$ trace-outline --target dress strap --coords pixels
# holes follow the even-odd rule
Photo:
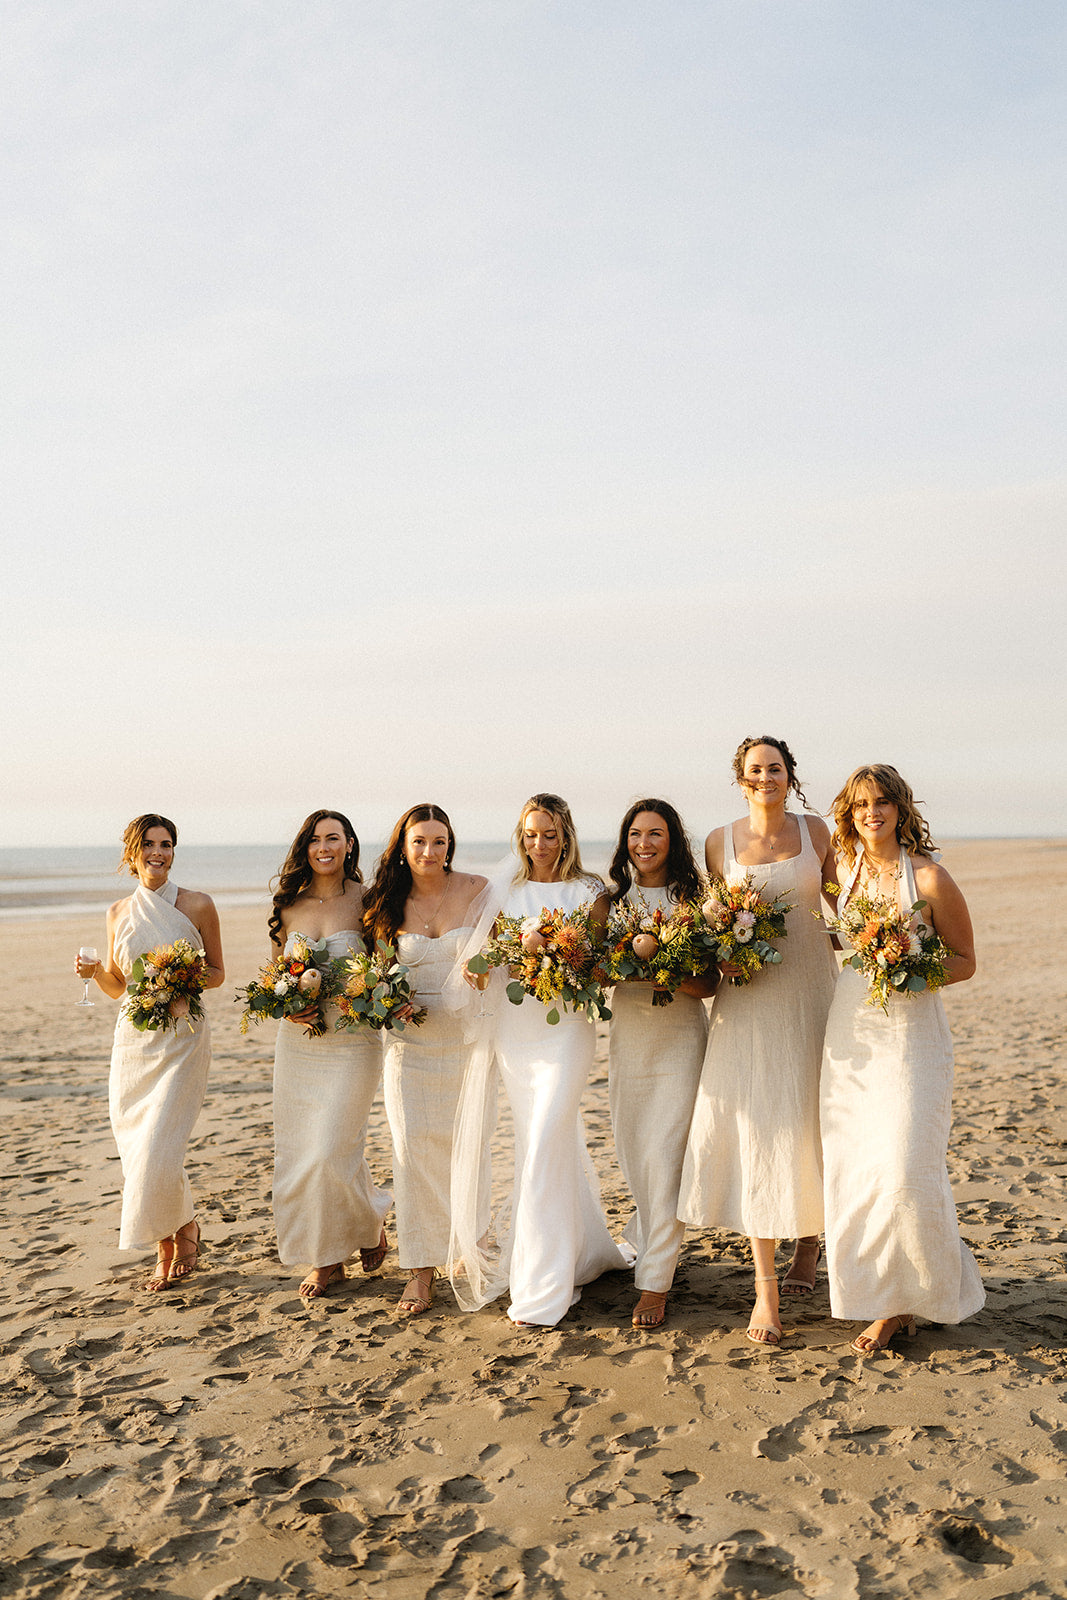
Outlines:
[[[725,824],[724,831],[724,877],[728,879],[738,865],[734,849],[733,822]]]
[[[847,903],[858,878],[862,863],[862,850],[857,850],[853,863],[844,882],[841,886],[841,894],[839,898],[839,905],[843,907]]]
[[[905,913],[910,912],[911,908],[919,897],[915,881],[912,859],[908,851],[902,847],[900,854],[900,866],[898,886],[898,892],[901,902],[901,910]]]

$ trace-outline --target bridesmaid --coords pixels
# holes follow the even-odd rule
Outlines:
[[[797,776],[794,756],[783,740],[762,736],[744,740],[734,756],[733,773],[749,804],[748,815],[709,834],[705,851],[708,874],[738,881],[747,871],[767,897],[786,896],[790,905],[782,965],[765,967],[748,986],[722,986],[713,1008],[706,1055],[683,1169],[679,1217],[698,1226],[727,1228],[748,1235],[755,1269],[756,1296],[746,1336],[756,1344],[776,1346],[782,1337],[774,1246],[779,1235],[797,1239],[793,1259],[782,1287],[787,1294],[813,1292],[823,1215],[818,1113],[822,1041],[835,979],[829,938],[818,918],[821,893],[830,893],[834,870],[829,831],[820,817],[795,815],[786,808],[791,792],[807,807]],[[723,977],[730,978],[734,969],[724,962]]]
[[[715,991],[717,975],[683,980],[669,1006],[653,1007],[650,983],[631,980],[616,983],[611,1004],[609,1097],[613,1130],[620,1166],[637,1206],[625,1235],[638,1251],[634,1277],[640,1296],[631,1318],[634,1328],[656,1328],[665,1320],[667,1300],[684,1237],[684,1226],[677,1218],[679,1188],[685,1148],[706,1045],[707,1017],[701,1000]],[[612,903],[628,900],[667,917],[679,901],[699,898],[700,878],[683,824],[673,805],[659,798],[634,801],[622,821],[609,875],[615,886]]]
[[[143,1287],[156,1292],[193,1272],[200,1254],[200,1229],[184,1164],[186,1145],[203,1103],[211,1055],[210,1029],[206,1017],[183,1024],[179,1030],[137,1031],[121,1009],[115,1028],[109,1087],[110,1117],[122,1164],[123,1186],[119,1249],[157,1249],[157,1266]],[[105,995],[118,1000],[125,995],[128,976],[136,960],[153,948],[183,939],[204,951],[208,965],[205,988],[219,988],[225,977],[217,911],[210,897],[169,883],[178,834],[173,822],[159,814],[145,814],[131,821],[124,832],[121,865],[139,880],[135,893],[114,903],[107,912],[107,956],[102,963],[77,958],[76,969],[82,978],[92,977]]]
[[[455,839],[447,813],[430,803],[411,807],[397,822],[377,866],[375,878],[364,897],[364,925],[368,948],[378,939],[396,946],[399,959],[408,967],[417,1005],[428,1009],[421,1026],[385,1035],[385,1104],[393,1141],[393,1175],[399,1261],[410,1278],[396,1307],[401,1316],[419,1315],[431,1308],[436,1270],[447,1260],[450,1229],[450,1182],[453,1125],[467,1053],[462,1018],[442,1004],[442,987],[473,927],[472,904],[487,886],[486,878],[453,870]]]
[[[928,991],[890,998],[888,1014],[866,1003],[865,975],[846,964],[838,977],[827,1028],[821,1087],[821,1121],[825,1164],[826,1232],[832,1315],[870,1323],[851,1345],[861,1356],[881,1350],[902,1330],[913,1333],[915,1315],[954,1325],[981,1308],[985,1297],[974,1258],[960,1238],[946,1164],[953,1076],[952,1042],[939,993]],[[858,891],[899,903],[905,912],[922,899],[921,917],[954,953],[945,962],[948,983],[969,980],[976,968],[971,924],[964,897],[950,875],[936,862],[936,851],[908,784],[892,766],[874,763],[855,770],[832,804],[842,905]]]
[[[596,1031],[590,1018],[567,1011],[554,1026],[546,1023],[547,1006],[529,996],[517,1007],[501,997],[505,978],[497,971],[490,989],[496,1008],[489,1039],[472,1053],[459,1106],[453,1166],[452,1283],[460,1305],[473,1310],[510,1288],[509,1319],[521,1326],[554,1327],[580,1297],[581,1287],[607,1270],[626,1268],[633,1260],[609,1235],[581,1125],[580,1101],[593,1061]],[[570,808],[558,795],[540,792],[525,803],[514,835],[515,854],[490,897],[464,957],[479,950],[498,912],[517,918],[537,917],[543,909],[572,911],[592,902],[594,927],[605,925],[609,900],[602,881],[584,872]],[[494,1230],[491,1226],[480,1161],[492,1129],[495,1082],[491,1069],[494,1053],[512,1111],[516,1138],[512,1196]]]
[[[278,1024],[274,1084],[275,1155],[273,1197],[279,1256],[284,1264],[314,1263],[299,1287],[302,1298],[314,1299],[345,1278],[344,1263],[358,1248],[364,1272],[375,1271],[388,1250],[382,1223],[391,1203],[391,1196],[374,1185],[363,1153],[368,1119],[381,1074],[380,1043],[373,1033],[330,1032],[310,1038],[305,1031],[316,1010],[312,1008]],[[319,809],[303,822],[279,873],[268,925],[274,959],[299,936],[314,943],[324,939],[333,959],[361,949],[362,895],[358,840],[349,819],[335,810]],[[327,1029],[336,1021],[336,1007],[327,1007]]]

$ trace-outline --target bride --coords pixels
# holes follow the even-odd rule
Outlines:
[[[482,1306],[509,1287],[511,1300],[508,1317],[519,1326],[555,1326],[580,1297],[580,1287],[607,1270],[628,1268],[632,1260],[611,1240],[581,1125],[579,1105],[596,1049],[594,1024],[587,1015],[564,1013],[555,1025],[547,1024],[546,1006],[530,996],[514,1007],[503,994],[507,976],[497,971],[488,989],[495,1011],[486,1019],[469,1063],[457,1115],[453,1160],[451,1274],[457,1301],[468,1310]],[[525,803],[514,836],[515,852],[463,955],[466,961],[483,948],[497,914],[528,918],[546,909],[571,911],[591,903],[594,923],[604,930],[609,900],[602,881],[584,872],[569,806],[556,794],[538,793]],[[510,1204],[491,1226],[480,1157],[492,1135],[494,1104],[493,1051],[514,1120],[514,1177]]]

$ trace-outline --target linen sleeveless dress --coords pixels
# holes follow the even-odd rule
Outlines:
[[[696,1225],[722,1228],[761,1239],[819,1234],[823,1224],[822,1169],[819,1134],[819,1076],[825,1025],[834,989],[834,964],[829,939],[820,917],[821,863],[811,840],[807,817],[799,816],[801,848],[795,858],[747,867],[735,860],[732,824],[725,828],[724,876],[735,882],[748,873],[766,896],[786,896],[790,904],[781,965],[765,967],[746,987],[723,983],[714,1001],[705,1056],[682,1172],[679,1218]]]
[[[428,1015],[419,1028],[407,1027],[403,1034],[385,1034],[384,1098],[393,1143],[393,1175],[399,1265],[406,1270],[445,1263],[448,1257],[450,1229],[450,1193],[453,1127],[468,1051],[464,1035],[464,1016],[444,1007],[442,989],[473,929],[463,926],[435,938],[401,931],[397,938],[398,959],[410,969],[409,977],[418,1005],[426,1007]]]
[[[116,1023],[109,1079],[110,1120],[119,1152],[123,1175],[119,1249],[148,1250],[193,1219],[195,1207],[184,1163],[187,1143],[203,1104],[211,1055],[211,1037],[207,1017],[181,1024],[177,1030],[137,1031],[121,1009]],[[195,926],[175,905],[179,887],[169,882],[156,892],[139,884],[115,929],[113,953],[118,967],[127,977],[137,959],[152,949],[184,939],[199,950],[203,943]]]
[[[660,1293],[669,1291],[684,1238],[684,1226],[677,1216],[682,1167],[709,1028],[703,1001],[677,992],[669,1006],[653,1007],[651,983],[619,982],[611,998],[609,1100],[618,1162],[635,1201],[635,1210],[623,1236],[636,1248],[635,1287]],[[666,888],[633,888],[627,898],[668,916],[676,903]]]
[[[391,1194],[374,1186],[364,1154],[367,1123],[381,1074],[381,1044],[376,1033],[330,1032],[311,1038],[297,1023],[278,1022],[274,1075],[274,1117],[275,1149],[273,1199],[279,1257],[285,1265],[310,1264],[313,1268],[346,1261],[356,1250],[377,1246]],[[343,930],[327,937],[327,951],[333,960],[364,948],[358,931]],[[325,1007],[327,1030],[332,1030],[338,1014],[335,1005]],[[300,934],[292,933],[284,946],[287,955]]]
[[[628,1268],[633,1256],[617,1247],[609,1233],[581,1124],[580,1099],[588,1079],[595,1050],[595,1027],[587,1017],[566,1012],[555,1026],[544,1021],[549,1008],[529,996],[517,1007],[505,1001],[497,1021],[496,1045],[498,1066],[514,1116],[515,1155],[511,1237],[506,1255],[509,1260],[510,1319],[535,1324],[554,1326],[580,1298],[580,1287],[608,1270]],[[503,909],[508,916],[537,916],[543,908],[573,910],[593,898],[588,881],[574,880],[560,883],[522,882],[512,890]]]
[[[838,977],[826,1032],[821,1091],[821,1120],[825,1173],[827,1267],[833,1317],[869,1321],[909,1312],[939,1323],[956,1324],[982,1307],[985,1296],[974,1257],[961,1239],[946,1165],[954,1069],[951,1037],[939,992],[890,997],[888,1016],[877,1006],[866,1006],[867,983],[863,973],[844,965]],[[904,910],[918,899],[911,856],[901,850],[898,892]],[[856,885],[860,856],[843,891],[842,904]]]

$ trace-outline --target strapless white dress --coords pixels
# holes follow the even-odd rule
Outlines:
[[[616,984],[611,997],[609,1100],[618,1161],[636,1205],[624,1236],[636,1248],[635,1287],[660,1293],[670,1290],[685,1230],[677,1215],[682,1165],[707,1042],[707,1013],[702,1001],[678,992],[667,1007],[652,1006],[652,984],[631,982]],[[630,897],[668,916],[675,904],[666,889],[634,889]]]
[[[450,1184],[454,1121],[467,1055],[463,1015],[443,1006],[442,988],[472,930],[464,926],[434,938],[401,931],[396,940],[398,959],[407,966],[417,1005],[426,1007],[428,1015],[419,1028],[408,1026],[403,1034],[385,1033],[384,1093],[393,1146],[393,1177],[399,1262],[404,1270],[442,1265],[448,1258],[450,1227]]]
[[[316,1267],[345,1261],[358,1250],[372,1248],[379,1242],[382,1222],[391,1205],[391,1195],[373,1184],[364,1151],[368,1118],[381,1075],[381,1043],[376,1033],[330,1032],[310,1038],[300,1025],[281,1020],[278,1025],[274,1077],[274,1115],[275,1149],[273,1202],[280,1260],[286,1265],[309,1264]],[[363,947],[358,931],[346,930],[328,936],[327,949],[334,960]],[[327,1006],[327,1028],[331,1031],[338,1014],[335,1006]],[[286,942],[286,954],[299,934],[293,933]]]

